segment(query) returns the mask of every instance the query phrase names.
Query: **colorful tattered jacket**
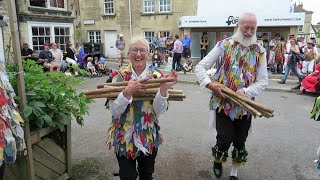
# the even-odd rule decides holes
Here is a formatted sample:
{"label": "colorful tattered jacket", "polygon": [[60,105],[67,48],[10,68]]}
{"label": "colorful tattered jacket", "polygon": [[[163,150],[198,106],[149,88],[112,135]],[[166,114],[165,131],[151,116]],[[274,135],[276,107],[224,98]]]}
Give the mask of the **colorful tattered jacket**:
{"label": "colorful tattered jacket", "polygon": [[[240,44],[232,39],[227,39],[218,44],[224,51],[224,54],[221,62],[213,79],[235,91],[235,92],[243,88],[247,88],[256,81],[257,72],[257,68],[263,60],[264,48],[258,45],[253,45],[248,47],[243,50],[241,49]],[[232,120],[236,118],[237,119],[246,112],[238,106],[232,103],[225,100],[221,100],[213,95],[210,101],[210,109],[219,111],[224,110],[225,114],[229,116]]]}
{"label": "colorful tattered jacket", "polygon": [[13,163],[15,162],[18,151],[22,151],[26,149],[26,146],[24,136],[24,131],[21,125],[25,122],[24,121],[17,110],[16,111],[17,106],[14,101],[15,94],[13,89],[8,79],[8,76],[6,72],[5,68],[2,63],[0,66],[0,167],[4,163]]}
{"label": "colorful tattered jacket", "polygon": [[[125,111],[121,114],[120,118],[112,116],[112,121],[111,126],[108,131],[108,136],[107,145],[110,150],[112,145],[113,145],[118,156],[125,156],[133,159],[139,156],[141,152],[145,154],[151,154],[153,150],[158,148],[163,141],[162,135],[159,132],[160,128],[158,118],[153,109],[153,101],[134,101],[128,105]],[[127,81],[131,79],[132,72],[131,71],[131,65],[126,67],[113,74],[113,82]],[[146,74],[152,76],[156,75],[158,78],[162,76],[160,72],[153,70],[155,69],[151,66],[146,70]]]}

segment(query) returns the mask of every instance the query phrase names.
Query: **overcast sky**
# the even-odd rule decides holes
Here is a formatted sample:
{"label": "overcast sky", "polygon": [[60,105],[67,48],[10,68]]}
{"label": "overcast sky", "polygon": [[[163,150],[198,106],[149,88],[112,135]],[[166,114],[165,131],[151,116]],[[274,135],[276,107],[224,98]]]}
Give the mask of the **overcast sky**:
{"label": "overcast sky", "polygon": [[314,12],[312,18],[312,23],[315,24],[319,22],[320,22],[320,0],[296,0],[297,4],[298,4],[299,1],[303,3],[303,8],[306,10],[312,11]]}

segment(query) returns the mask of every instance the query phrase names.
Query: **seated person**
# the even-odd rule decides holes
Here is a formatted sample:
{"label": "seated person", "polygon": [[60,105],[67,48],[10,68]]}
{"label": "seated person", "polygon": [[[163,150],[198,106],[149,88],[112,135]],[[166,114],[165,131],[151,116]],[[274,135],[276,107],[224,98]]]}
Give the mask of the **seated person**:
{"label": "seated person", "polygon": [[72,73],[76,76],[78,76],[78,73],[75,68],[72,67],[74,66],[78,66],[75,55],[74,51],[71,49],[72,45],[71,41],[68,41],[66,44],[66,48],[64,56],[67,63],[71,66],[70,68]]}
{"label": "seated person", "polygon": [[189,58],[183,66],[183,70],[185,75],[187,73],[185,72],[190,72],[193,68],[193,64],[191,58]]}
{"label": "seated person", "polygon": [[33,55],[33,50],[29,48],[29,47],[28,43],[24,43],[22,48],[21,51],[21,57],[24,59],[31,59],[36,60],[35,56],[34,58]]}
{"label": "seated person", "polygon": [[52,53],[49,50],[49,45],[50,44],[46,43],[43,46],[44,48],[45,49],[41,51],[39,55],[38,63],[43,65],[45,68],[49,69],[49,72],[51,72],[56,68],[57,71],[60,71],[61,67],[61,65],[55,63],[54,64],[53,59],[54,61]]}
{"label": "seated person", "polygon": [[92,64],[93,58],[92,57],[88,57],[87,60],[87,68],[90,72],[92,75],[97,75],[97,72],[95,67],[93,63]]}
{"label": "seated person", "polygon": [[84,49],[81,45],[79,41],[77,40],[75,44],[75,47],[73,48],[72,49],[74,53],[75,57],[77,57],[77,58],[82,55],[85,54]]}
{"label": "seated person", "polygon": [[53,57],[53,61],[52,64],[59,64],[63,72],[66,70],[67,66],[66,62],[63,59],[63,55],[60,49],[57,48],[57,44],[55,43],[51,43],[51,49],[49,50],[51,53]]}
{"label": "seated person", "polygon": [[93,63],[96,67],[96,69],[101,70],[105,69],[104,68],[104,64],[100,62],[99,57],[95,56],[94,59]]}
{"label": "seated person", "polygon": [[319,64],[317,65],[316,66],[315,71],[307,76],[301,81],[300,88],[300,94],[304,94],[306,91],[309,92],[315,92],[319,91],[319,87],[320,73],[320,64]]}
{"label": "seated person", "polygon": [[171,71],[172,70],[173,56],[173,52],[169,52],[168,59],[167,60],[167,64],[165,68],[166,71]]}
{"label": "seated person", "polygon": [[103,74],[104,72],[106,75],[110,75],[112,72],[113,71],[109,68],[107,66],[105,58],[102,56],[99,58],[99,64]]}
{"label": "seated person", "polygon": [[160,67],[161,61],[161,55],[159,51],[158,52],[158,48],[155,48],[155,50],[152,57],[152,62],[153,66],[158,67]]}

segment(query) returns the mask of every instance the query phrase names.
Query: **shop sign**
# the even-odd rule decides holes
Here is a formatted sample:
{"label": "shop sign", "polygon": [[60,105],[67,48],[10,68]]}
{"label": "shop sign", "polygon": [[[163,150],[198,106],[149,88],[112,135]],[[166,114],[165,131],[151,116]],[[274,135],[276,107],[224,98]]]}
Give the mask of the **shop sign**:
{"label": "shop sign", "polygon": [[[218,15],[213,17],[207,16],[182,16],[179,21],[179,26],[180,28],[187,27],[234,27],[238,24],[239,16],[233,15]],[[258,26],[262,27],[287,26],[299,26],[304,25],[305,14],[303,13],[288,13],[284,14],[263,14],[257,15]]]}
{"label": "shop sign", "polygon": [[95,24],[95,20],[84,20],[83,23],[85,25],[91,25]]}

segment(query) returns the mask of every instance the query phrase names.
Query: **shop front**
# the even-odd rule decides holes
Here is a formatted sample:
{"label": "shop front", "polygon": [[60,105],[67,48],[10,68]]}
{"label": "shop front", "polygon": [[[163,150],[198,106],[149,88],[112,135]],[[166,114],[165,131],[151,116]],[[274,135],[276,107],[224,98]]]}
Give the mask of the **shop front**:
{"label": "shop front", "polygon": [[[192,40],[192,48],[191,50],[192,58],[196,58],[196,59],[200,57],[200,40],[203,34],[206,33],[209,40],[208,52],[213,49],[217,42],[225,37],[229,37],[233,35],[237,28],[236,26],[240,15],[221,14],[214,16],[182,16],[179,20],[179,27],[183,32],[187,32]],[[304,13],[286,13],[282,14],[257,14],[258,27],[257,32],[257,37],[262,36],[263,33],[267,33],[270,41],[277,32],[286,40],[289,34],[297,34],[298,26],[304,25]]]}

